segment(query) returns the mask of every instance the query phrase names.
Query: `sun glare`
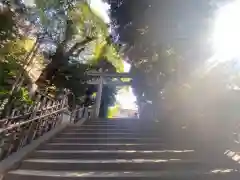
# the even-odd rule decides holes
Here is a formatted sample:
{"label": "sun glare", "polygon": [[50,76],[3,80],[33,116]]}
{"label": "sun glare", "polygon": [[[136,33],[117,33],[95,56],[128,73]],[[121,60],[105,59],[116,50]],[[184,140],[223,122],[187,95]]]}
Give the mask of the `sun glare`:
{"label": "sun glare", "polygon": [[109,15],[110,7],[111,9],[110,5],[102,0],[89,0],[90,7],[104,20],[104,22],[108,24],[111,21]]}
{"label": "sun glare", "polygon": [[234,0],[234,1],[221,7],[216,13],[213,35],[213,44],[214,50],[219,61],[228,61],[233,59],[234,58],[240,58],[240,5],[240,0]]}
{"label": "sun glare", "polygon": [[[136,98],[131,87],[128,90],[124,89],[120,90],[117,95],[116,98],[118,103],[120,104],[121,108],[136,110],[137,108],[136,102]],[[129,72],[131,67],[130,63],[124,62],[124,72]]]}

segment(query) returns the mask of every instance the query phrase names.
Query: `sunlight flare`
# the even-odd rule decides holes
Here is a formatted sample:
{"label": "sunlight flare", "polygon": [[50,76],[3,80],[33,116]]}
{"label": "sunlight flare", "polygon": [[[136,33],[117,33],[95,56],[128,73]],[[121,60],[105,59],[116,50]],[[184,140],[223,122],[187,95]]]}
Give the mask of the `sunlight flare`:
{"label": "sunlight flare", "polygon": [[225,5],[219,9],[216,13],[215,22],[213,30],[213,47],[216,54],[216,57],[215,57],[218,61],[223,62],[231,60],[234,58],[240,58],[240,20],[239,22],[240,14],[240,0],[236,0],[226,5]]}
{"label": "sunlight flare", "polygon": [[111,22],[109,14],[109,12],[111,8],[111,7],[108,3],[103,1],[104,0],[89,0],[89,4],[93,11],[104,20],[105,23],[109,24]]}

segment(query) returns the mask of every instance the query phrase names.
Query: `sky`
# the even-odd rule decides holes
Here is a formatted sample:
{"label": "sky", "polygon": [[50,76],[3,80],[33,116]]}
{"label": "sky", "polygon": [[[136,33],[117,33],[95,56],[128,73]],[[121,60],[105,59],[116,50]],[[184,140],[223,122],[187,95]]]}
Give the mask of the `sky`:
{"label": "sky", "polygon": [[33,6],[35,3],[34,4],[35,0],[23,0],[23,3],[27,5],[28,6]]}

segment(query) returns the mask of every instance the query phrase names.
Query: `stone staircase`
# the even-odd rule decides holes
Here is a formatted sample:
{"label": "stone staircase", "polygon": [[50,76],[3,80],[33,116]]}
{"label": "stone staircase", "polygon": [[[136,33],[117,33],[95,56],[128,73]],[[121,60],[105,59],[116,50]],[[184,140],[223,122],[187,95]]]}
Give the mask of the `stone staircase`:
{"label": "stone staircase", "polygon": [[228,158],[211,155],[205,151],[196,149],[197,145],[192,147],[181,137],[177,132],[171,133],[165,126],[161,126],[156,123],[147,124],[137,120],[101,120],[89,121],[81,126],[72,126],[68,127],[49,141],[43,144],[19,164],[5,175],[3,180],[67,180],[75,179],[84,180],[161,180],[191,180],[194,178],[200,180],[237,180],[240,176],[239,172]]}

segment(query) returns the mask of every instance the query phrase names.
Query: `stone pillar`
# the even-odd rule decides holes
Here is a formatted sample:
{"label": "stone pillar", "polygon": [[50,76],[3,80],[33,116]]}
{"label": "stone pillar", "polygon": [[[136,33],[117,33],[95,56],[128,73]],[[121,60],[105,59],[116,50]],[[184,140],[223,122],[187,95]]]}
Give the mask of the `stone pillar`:
{"label": "stone pillar", "polygon": [[63,111],[62,116],[62,122],[60,123],[65,123],[69,124],[71,121],[71,114],[68,110],[64,110],[66,111]]}

